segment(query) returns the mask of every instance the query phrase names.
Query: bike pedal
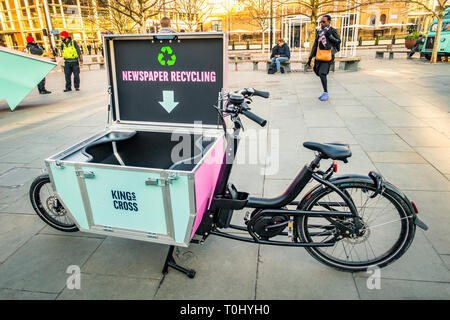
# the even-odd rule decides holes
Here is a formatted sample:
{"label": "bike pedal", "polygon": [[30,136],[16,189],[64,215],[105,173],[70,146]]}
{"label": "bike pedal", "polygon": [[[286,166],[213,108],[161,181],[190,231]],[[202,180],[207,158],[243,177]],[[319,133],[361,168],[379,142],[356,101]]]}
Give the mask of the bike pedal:
{"label": "bike pedal", "polygon": [[250,219],[251,212],[249,211],[248,210],[245,214],[244,219],[245,224],[247,224]]}
{"label": "bike pedal", "polygon": [[288,225],[288,237],[289,237],[292,242],[293,240],[293,221],[294,220],[290,219]]}

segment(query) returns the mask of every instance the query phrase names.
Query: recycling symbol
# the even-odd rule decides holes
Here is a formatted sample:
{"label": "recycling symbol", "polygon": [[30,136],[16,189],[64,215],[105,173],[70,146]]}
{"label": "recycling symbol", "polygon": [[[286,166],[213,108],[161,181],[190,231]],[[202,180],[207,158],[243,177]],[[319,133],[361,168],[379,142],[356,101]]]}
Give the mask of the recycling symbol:
{"label": "recycling symbol", "polygon": [[[171,53],[173,53],[173,52],[172,48],[168,46],[165,46],[161,48],[161,51],[158,56],[158,60],[160,64],[164,66],[165,65],[171,66],[175,64],[176,59],[176,55]],[[169,59],[168,59],[164,57],[169,56]]]}

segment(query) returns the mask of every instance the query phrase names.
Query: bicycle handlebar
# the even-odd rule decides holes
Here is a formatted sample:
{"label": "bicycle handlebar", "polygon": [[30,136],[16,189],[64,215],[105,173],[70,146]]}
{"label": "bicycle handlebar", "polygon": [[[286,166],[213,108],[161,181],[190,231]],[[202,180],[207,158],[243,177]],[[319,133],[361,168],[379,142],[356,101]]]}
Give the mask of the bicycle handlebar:
{"label": "bicycle handlebar", "polygon": [[243,110],[242,113],[244,115],[251,120],[257,123],[262,127],[263,127],[267,124],[267,120],[264,119],[255,114],[250,111],[246,110]]}
{"label": "bicycle handlebar", "polygon": [[254,91],[253,95],[255,96],[259,96],[267,99],[268,97],[269,99],[270,94],[269,92],[257,90],[255,89],[253,89]]}

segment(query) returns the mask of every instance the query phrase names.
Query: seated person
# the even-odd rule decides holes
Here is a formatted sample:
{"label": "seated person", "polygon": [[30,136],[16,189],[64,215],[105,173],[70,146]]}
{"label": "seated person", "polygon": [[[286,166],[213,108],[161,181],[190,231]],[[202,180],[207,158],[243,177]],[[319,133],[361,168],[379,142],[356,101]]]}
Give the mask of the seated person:
{"label": "seated person", "polygon": [[277,42],[278,44],[272,49],[271,60],[271,67],[273,67],[276,65],[277,72],[281,72],[281,68],[280,63],[284,61],[288,61],[290,58],[290,50],[288,46],[284,41],[283,39],[279,39]]}

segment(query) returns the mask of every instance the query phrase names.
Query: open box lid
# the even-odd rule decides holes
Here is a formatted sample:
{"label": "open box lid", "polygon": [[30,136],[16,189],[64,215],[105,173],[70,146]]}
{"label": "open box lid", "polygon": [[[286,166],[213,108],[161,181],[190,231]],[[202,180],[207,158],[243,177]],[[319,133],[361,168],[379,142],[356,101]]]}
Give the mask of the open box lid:
{"label": "open box lid", "polygon": [[224,33],[207,33],[180,33],[158,34],[104,35],[105,49],[105,55],[112,100],[112,121],[118,123],[143,125],[143,124],[192,127],[196,123],[201,122],[204,127],[217,127],[219,123],[217,111],[213,107],[217,102],[219,94],[224,87],[226,47]]}

